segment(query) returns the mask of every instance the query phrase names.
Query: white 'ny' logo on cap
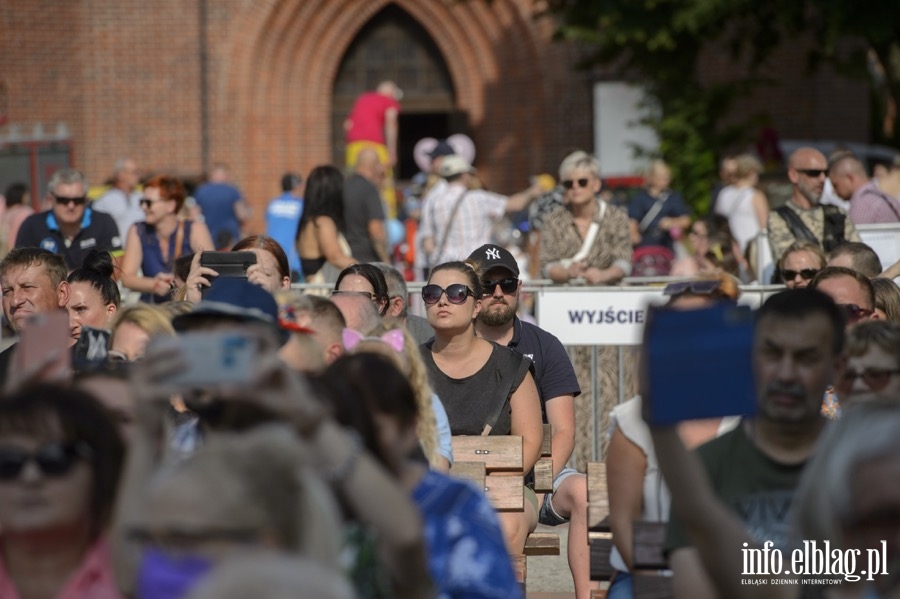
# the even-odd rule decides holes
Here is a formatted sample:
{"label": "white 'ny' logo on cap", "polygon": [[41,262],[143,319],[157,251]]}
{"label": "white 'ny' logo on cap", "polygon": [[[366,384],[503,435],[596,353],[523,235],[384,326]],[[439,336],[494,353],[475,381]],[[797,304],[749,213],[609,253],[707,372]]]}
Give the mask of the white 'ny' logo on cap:
{"label": "white 'ny' logo on cap", "polygon": [[486,258],[490,260],[500,260],[500,251],[496,248],[490,248],[486,250]]}

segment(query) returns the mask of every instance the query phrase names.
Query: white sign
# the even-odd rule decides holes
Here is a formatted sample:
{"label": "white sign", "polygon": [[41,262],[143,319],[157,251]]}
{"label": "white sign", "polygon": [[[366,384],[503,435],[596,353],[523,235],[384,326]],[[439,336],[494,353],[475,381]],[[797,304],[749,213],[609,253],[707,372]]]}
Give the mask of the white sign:
{"label": "white sign", "polygon": [[[641,345],[644,325],[648,305],[664,303],[663,286],[636,288],[611,287],[584,288],[560,286],[556,287],[545,287],[537,291],[537,315],[538,325],[554,335],[565,345],[594,346]],[[768,296],[784,289],[780,286],[743,286],[739,303],[757,309]]]}
{"label": "white sign", "polygon": [[882,270],[886,269],[900,259],[900,225],[896,224],[885,224],[881,225],[858,225],[857,228],[862,242],[870,246],[878,255],[882,265]]}
{"label": "white sign", "polygon": [[602,289],[582,289],[567,287],[547,287],[538,291],[538,309],[537,314],[539,326],[557,336],[564,345],[637,345],[641,343],[647,305],[652,301],[661,303],[663,286],[636,290],[619,291],[615,288]]}

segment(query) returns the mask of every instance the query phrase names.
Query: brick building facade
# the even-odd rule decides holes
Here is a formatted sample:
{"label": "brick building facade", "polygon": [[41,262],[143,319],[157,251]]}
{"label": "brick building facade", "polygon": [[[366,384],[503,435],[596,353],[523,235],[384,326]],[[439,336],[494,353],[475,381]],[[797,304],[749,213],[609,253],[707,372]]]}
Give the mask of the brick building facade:
{"label": "brick building facade", "polygon": [[[0,6],[0,84],[6,91],[7,124],[28,131],[38,122],[51,130],[62,122],[71,136],[73,160],[95,182],[108,177],[117,156],[133,155],[144,169],[196,176],[211,162],[226,162],[253,206],[258,228],[266,199],[276,194],[279,176],[287,169],[304,172],[339,155],[340,124],[350,98],[384,78],[394,78],[405,91],[401,149],[407,159],[417,138],[467,131],[476,142],[480,172],[489,187],[505,193],[523,188],[530,174],[555,169],[565,152],[592,146],[592,82],[598,75],[574,69],[577,49],[551,40],[554,23],[538,15],[535,0],[454,1],[446,0],[135,0],[1,1]],[[868,90],[823,74],[810,81],[800,74],[801,49],[786,48],[777,70],[786,72],[789,86],[760,94],[751,104],[772,111],[775,125],[790,137],[834,137],[863,141],[868,137]],[[711,59],[705,69],[713,78],[725,75],[730,66]]]}

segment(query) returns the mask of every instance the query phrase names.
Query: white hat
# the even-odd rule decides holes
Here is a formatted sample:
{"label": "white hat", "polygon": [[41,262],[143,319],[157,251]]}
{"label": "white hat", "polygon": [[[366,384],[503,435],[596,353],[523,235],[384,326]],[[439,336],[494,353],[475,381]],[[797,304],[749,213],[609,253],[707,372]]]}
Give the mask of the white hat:
{"label": "white hat", "polygon": [[465,173],[474,173],[475,171],[467,159],[457,154],[452,154],[443,157],[439,171],[440,176],[446,178]]}

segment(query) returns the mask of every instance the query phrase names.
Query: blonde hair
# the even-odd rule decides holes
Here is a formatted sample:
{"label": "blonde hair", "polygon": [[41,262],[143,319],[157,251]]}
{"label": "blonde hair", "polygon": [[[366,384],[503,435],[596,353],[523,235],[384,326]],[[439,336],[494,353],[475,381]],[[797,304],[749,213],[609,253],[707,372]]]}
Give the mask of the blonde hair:
{"label": "blonde hair", "polygon": [[131,323],[144,331],[151,337],[158,335],[169,336],[175,336],[175,331],[171,323],[171,315],[165,310],[159,307],[148,304],[137,304],[118,310],[111,326],[111,339],[114,339],[118,328],[124,323]]}
{"label": "blonde hair", "polygon": [[734,174],[736,178],[743,179],[754,173],[758,175],[763,172],[763,166],[760,160],[755,156],[751,154],[742,154],[734,158],[735,168]]}
{"label": "blonde hair", "polygon": [[426,367],[415,341],[408,331],[398,324],[381,324],[368,333],[372,337],[379,337],[392,330],[402,330],[404,341],[403,352],[399,354],[385,343],[368,340],[363,340],[354,348],[354,352],[370,351],[384,355],[394,362],[400,371],[405,374],[414,392],[419,416],[417,421],[416,432],[424,453],[432,467],[440,465],[442,457],[438,450],[438,438],[437,425],[432,402],[433,393],[428,382]]}

